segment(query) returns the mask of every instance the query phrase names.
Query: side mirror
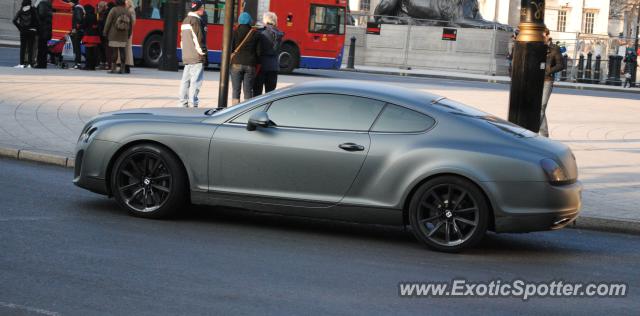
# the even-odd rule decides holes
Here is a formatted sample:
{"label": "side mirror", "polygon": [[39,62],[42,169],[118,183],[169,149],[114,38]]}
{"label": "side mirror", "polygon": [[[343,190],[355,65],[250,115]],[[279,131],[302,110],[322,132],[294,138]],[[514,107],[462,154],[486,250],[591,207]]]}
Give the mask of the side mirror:
{"label": "side mirror", "polygon": [[254,131],[257,127],[261,127],[266,128],[270,126],[270,122],[271,122],[267,113],[268,112],[260,111],[251,115],[251,116],[248,121],[246,129],[249,131]]}

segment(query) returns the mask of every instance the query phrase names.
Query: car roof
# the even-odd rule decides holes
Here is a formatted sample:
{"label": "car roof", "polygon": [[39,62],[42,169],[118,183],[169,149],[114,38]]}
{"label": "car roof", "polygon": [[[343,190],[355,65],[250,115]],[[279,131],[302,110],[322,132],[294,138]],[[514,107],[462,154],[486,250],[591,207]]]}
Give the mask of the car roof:
{"label": "car roof", "polygon": [[410,89],[394,85],[383,84],[369,81],[343,80],[318,80],[299,84],[292,86],[288,90],[288,94],[311,93],[336,93],[361,96],[377,99],[391,103],[396,103],[424,108],[424,106],[431,102],[440,98],[440,96],[418,90]]}

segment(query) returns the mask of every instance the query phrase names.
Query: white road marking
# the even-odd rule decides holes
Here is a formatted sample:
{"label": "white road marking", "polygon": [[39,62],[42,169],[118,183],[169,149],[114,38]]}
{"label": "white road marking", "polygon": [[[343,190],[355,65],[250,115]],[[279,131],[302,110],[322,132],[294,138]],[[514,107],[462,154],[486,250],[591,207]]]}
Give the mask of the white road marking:
{"label": "white road marking", "polygon": [[38,308],[21,305],[10,303],[8,303],[0,301],[0,307],[6,307],[6,308],[22,310],[39,314],[53,316],[58,316],[61,314],[59,313],[50,311]]}

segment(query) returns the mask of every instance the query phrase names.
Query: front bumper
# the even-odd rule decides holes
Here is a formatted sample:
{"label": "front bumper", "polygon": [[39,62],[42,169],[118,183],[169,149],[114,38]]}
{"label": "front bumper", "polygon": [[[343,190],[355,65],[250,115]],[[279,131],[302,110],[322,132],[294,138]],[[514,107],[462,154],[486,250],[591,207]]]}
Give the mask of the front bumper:
{"label": "front bumper", "polygon": [[94,140],[87,143],[80,141],[76,146],[76,153],[73,183],[77,186],[99,194],[109,195],[109,191],[106,178],[106,174],[110,160],[117,148],[117,143],[108,141],[98,140]]}
{"label": "front bumper", "polygon": [[578,182],[571,184],[555,186],[545,182],[494,182],[490,184],[493,194],[491,199],[495,217],[494,230],[501,233],[542,231],[560,229],[573,222],[580,213],[582,184]]}

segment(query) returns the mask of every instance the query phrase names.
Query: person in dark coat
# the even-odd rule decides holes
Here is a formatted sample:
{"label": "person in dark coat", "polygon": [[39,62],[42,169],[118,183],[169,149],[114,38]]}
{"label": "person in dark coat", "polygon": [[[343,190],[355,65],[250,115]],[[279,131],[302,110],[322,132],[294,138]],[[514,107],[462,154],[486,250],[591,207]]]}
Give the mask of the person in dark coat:
{"label": "person in dark coat", "polygon": [[79,4],[79,0],[70,0],[73,6],[72,11],[72,17],[71,36],[75,58],[74,60],[75,64],[72,68],[76,69],[80,68],[81,58],[82,60],[81,51],[81,41],[83,36],[82,29],[85,12],[84,7]]}
{"label": "person in dark coat", "polygon": [[39,28],[38,32],[37,51],[37,57],[36,68],[47,68],[47,53],[48,51],[47,46],[48,42],[52,37],[52,9],[51,0],[41,0],[37,5],[36,9],[38,18]]}
{"label": "person in dark coat", "polygon": [[108,41],[106,37],[102,36],[109,8],[107,1],[100,1],[97,6],[97,10],[98,32],[100,36],[100,44],[96,47],[97,53],[98,58],[97,58],[99,65],[99,69],[107,69],[107,64],[110,59],[107,53],[107,45]]}
{"label": "person in dark coat", "polygon": [[539,130],[539,134],[545,137],[549,137],[549,132],[546,114],[546,109],[552,92],[555,73],[562,71],[564,69],[564,65],[562,55],[558,46],[554,44],[549,36],[549,30],[546,28],[544,35],[547,46],[547,50],[545,67],[545,71],[541,110],[541,125]]}
{"label": "person in dark coat", "polygon": [[31,0],[23,0],[21,8],[16,14],[13,20],[13,24],[17,27],[20,33],[20,64],[15,67],[18,68],[28,68],[32,67],[34,56],[34,45],[39,25],[38,24],[38,19],[36,10],[31,4]]}
{"label": "person in dark coat", "polygon": [[83,23],[83,43],[85,47],[86,57],[86,63],[84,69],[87,70],[95,70],[97,63],[97,46],[101,43],[100,34],[98,30],[98,25],[97,16],[94,7],[90,5],[84,6],[86,14]]}
{"label": "person in dark coat", "polygon": [[244,12],[238,17],[239,27],[233,32],[231,66],[232,94],[232,105],[237,105],[240,101],[241,89],[244,95],[244,101],[253,97],[253,92],[258,54],[259,37],[256,31],[251,28],[252,20],[248,12]]}
{"label": "person in dark coat", "polygon": [[277,28],[277,17],[275,13],[271,12],[266,12],[263,16],[263,23],[265,27],[260,33],[259,39],[260,43],[260,54],[259,58],[260,68],[254,87],[254,96],[261,95],[263,90],[267,93],[275,89],[277,84],[279,65],[279,60],[278,62],[280,47],[284,33]]}

